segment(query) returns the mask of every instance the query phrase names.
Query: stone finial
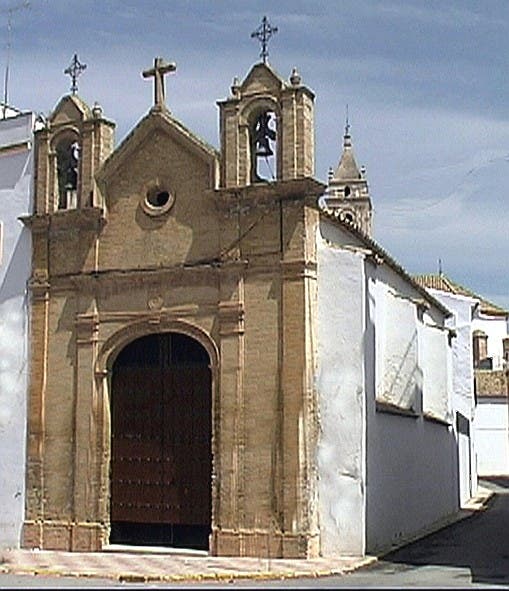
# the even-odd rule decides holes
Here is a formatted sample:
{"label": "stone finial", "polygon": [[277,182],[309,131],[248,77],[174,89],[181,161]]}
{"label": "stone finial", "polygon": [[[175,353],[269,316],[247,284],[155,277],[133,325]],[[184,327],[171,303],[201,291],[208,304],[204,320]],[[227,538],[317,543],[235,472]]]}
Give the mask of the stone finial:
{"label": "stone finial", "polygon": [[290,77],[290,81],[293,86],[299,86],[301,83],[301,76],[298,71],[296,67],[295,66],[292,70]]}
{"label": "stone finial", "polygon": [[236,75],[233,79],[231,89],[231,93],[234,98],[238,98],[240,95],[240,84],[239,79]]}
{"label": "stone finial", "polygon": [[95,102],[93,107],[92,110],[92,114],[94,119],[98,119],[102,118],[103,110],[101,106],[98,102]]}
{"label": "stone finial", "polygon": [[333,167],[329,167],[328,172],[328,181],[329,183],[333,180],[334,176],[334,171]]}

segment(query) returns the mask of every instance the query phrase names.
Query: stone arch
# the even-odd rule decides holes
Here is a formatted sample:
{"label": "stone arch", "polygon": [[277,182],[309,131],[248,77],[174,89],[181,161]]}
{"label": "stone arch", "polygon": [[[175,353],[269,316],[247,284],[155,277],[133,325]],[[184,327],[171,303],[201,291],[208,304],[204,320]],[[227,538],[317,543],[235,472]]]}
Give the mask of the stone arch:
{"label": "stone arch", "polygon": [[[241,128],[245,129],[246,152],[249,169],[249,179],[250,183],[256,182],[262,180],[277,180],[281,178],[282,146],[281,137],[281,109],[279,104],[273,97],[259,97],[245,104],[240,115],[239,121]],[[269,127],[269,132],[273,130],[274,134],[273,140],[275,147],[272,168],[273,179],[264,179],[259,176],[257,170],[258,163],[256,153],[255,155],[256,145],[254,138],[255,128],[257,123],[264,114],[268,116],[267,122]],[[275,124],[275,128],[270,126],[273,120]]]}
{"label": "stone arch", "polygon": [[78,205],[78,197],[81,172],[81,136],[78,129],[73,126],[68,126],[55,134],[51,140],[50,146],[53,157],[52,173],[54,178],[53,184],[56,198],[55,209],[61,210],[68,209],[75,209]]}
{"label": "stone arch", "polygon": [[209,335],[202,329],[194,324],[181,320],[162,321],[156,324],[147,320],[127,325],[122,328],[109,337],[101,347],[97,357],[96,366],[96,375],[102,376],[110,371],[116,357],[121,350],[127,345],[138,338],[151,334],[155,334],[165,332],[175,332],[184,334],[196,340],[202,345],[209,355],[211,362],[211,369],[213,374],[218,371],[219,363],[219,354],[217,345]]}
{"label": "stone arch", "polygon": [[219,381],[220,369],[219,350],[213,339],[205,330],[190,322],[177,320],[162,321],[158,324],[146,320],[129,324],[121,328],[109,337],[99,349],[95,365],[95,372],[96,390],[98,398],[101,402],[98,406],[103,409],[103,440],[101,457],[98,461],[103,462],[101,472],[101,490],[105,492],[99,502],[99,508],[100,518],[103,523],[109,524],[110,516],[110,480],[109,465],[111,454],[111,418],[109,410],[111,401],[111,382],[113,365],[118,355],[125,347],[139,338],[153,334],[170,333],[179,333],[192,338],[198,342],[208,354],[210,362],[211,382],[212,422],[212,438],[211,442],[212,458],[211,489],[211,528],[215,526],[219,503],[219,484],[217,476],[220,470],[219,465],[219,420],[220,414]]}

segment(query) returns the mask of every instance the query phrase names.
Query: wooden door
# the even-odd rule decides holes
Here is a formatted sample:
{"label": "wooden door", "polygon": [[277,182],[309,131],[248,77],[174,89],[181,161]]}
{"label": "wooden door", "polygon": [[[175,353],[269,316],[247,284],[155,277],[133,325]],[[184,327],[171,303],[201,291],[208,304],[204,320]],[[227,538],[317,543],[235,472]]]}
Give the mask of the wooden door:
{"label": "wooden door", "polygon": [[113,366],[111,406],[112,441],[111,448],[111,528],[110,542],[197,547],[207,547],[211,516],[211,377],[208,356],[199,343],[183,335],[171,333],[144,337],[130,344],[121,353]]}

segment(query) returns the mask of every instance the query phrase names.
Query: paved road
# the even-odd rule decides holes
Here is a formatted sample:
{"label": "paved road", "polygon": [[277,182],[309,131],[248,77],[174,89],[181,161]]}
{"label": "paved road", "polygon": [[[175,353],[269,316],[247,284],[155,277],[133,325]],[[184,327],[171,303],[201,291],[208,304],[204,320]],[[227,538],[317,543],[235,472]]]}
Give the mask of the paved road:
{"label": "paved road", "polygon": [[482,485],[490,488],[496,492],[487,509],[390,554],[373,566],[341,577],[290,580],[269,582],[236,581],[225,584],[154,584],[140,585],[93,579],[46,578],[6,575],[0,575],[0,588],[83,587],[91,588],[124,587],[164,588],[169,587],[187,588],[248,587],[280,588],[289,587],[312,588],[369,587],[456,587],[509,588],[509,478],[484,481]]}
{"label": "paved road", "polygon": [[[496,492],[487,509],[385,556],[382,560],[372,566],[341,577],[334,577],[311,580],[285,581],[274,584],[274,588],[290,587],[297,586],[302,588],[381,587],[434,587],[509,588],[509,478],[481,482],[484,486]],[[238,581],[229,586],[256,586],[251,583]]]}

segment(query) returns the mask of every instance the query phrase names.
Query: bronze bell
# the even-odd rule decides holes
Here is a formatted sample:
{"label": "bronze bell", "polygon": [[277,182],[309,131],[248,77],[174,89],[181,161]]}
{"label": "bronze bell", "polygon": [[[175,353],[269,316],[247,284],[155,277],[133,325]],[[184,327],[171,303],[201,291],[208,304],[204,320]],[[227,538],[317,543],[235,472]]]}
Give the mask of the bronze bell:
{"label": "bronze bell", "polygon": [[258,141],[257,143],[256,156],[259,157],[265,157],[272,156],[273,152],[270,146],[268,141],[265,137],[264,139]]}

